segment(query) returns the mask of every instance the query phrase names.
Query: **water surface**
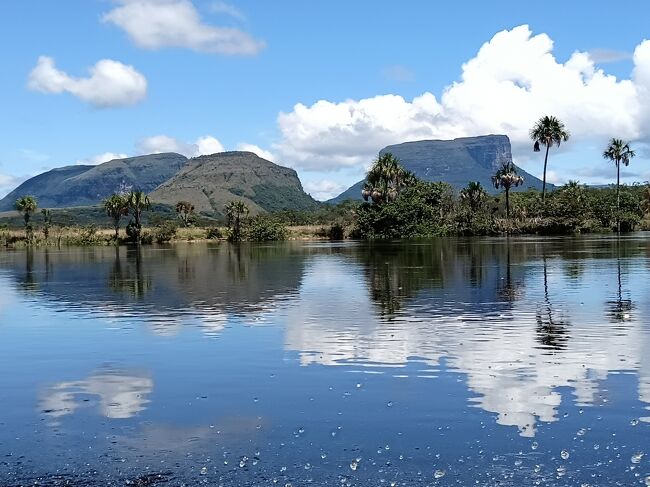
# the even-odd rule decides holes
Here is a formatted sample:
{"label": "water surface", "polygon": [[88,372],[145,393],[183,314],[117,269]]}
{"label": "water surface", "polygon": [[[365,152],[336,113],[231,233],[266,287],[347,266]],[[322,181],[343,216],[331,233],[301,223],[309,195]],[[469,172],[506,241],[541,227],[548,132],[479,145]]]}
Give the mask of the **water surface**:
{"label": "water surface", "polygon": [[0,252],[0,485],[340,485],[621,486],[650,485],[650,238],[642,233],[627,237],[456,239],[394,244],[326,243],[291,243],[234,247],[226,244],[189,244],[164,247],[57,249]]}

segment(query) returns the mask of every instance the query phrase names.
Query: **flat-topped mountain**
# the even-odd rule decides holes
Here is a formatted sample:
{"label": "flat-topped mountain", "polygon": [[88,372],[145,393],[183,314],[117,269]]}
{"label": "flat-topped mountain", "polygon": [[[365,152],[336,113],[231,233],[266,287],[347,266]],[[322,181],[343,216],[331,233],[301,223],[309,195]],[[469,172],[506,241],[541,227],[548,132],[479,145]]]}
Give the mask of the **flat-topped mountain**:
{"label": "flat-topped mountain", "polygon": [[235,151],[202,156],[191,159],[180,171],[150,194],[151,201],[172,205],[181,200],[193,202],[197,211],[209,213],[222,213],[226,203],[236,199],[245,202],[253,213],[291,209],[306,210],[314,208],[319,204],[305,193],[296,172],[292,169],[280,166],[262,158],[251,152]]}
{"label": "flat-topped mountain", "polygon": [[187,158],[177,153],[163,153],[113,160],[95,166],[81,165],[68,166],[47,171],[24,182],[0,201],[0,211],[12,210],[16,199],[24,195],[34,195],[37,199],[40,208],[58,208],[80,206],[89,206],[99,204],[107,197],[125,187],[131,187],[148,193],[177,173],[187,162]]}
{"label": "flat-topped mountain", "polygon": [[[464,187],[470,181],[478,181],[490,192],[496,192],[492,184],[491,178],[503,163],[512,163],[511,145],[507,135],[487,135],[485,136],[459,138],[451,140],[426,140],[410,142],[388,146],[381,150],[379,154],[391,153],[399,159],[404,167],[421,179],[434,182],[447,182],[457,189]],[[361,200],[361,191],[364,183],[363,179],[329,202],[336,203],[349,199]],[[517,167],[520,175],[524,176],[524,185],[519,190],[531,188],[541,189],[542,181]]]}

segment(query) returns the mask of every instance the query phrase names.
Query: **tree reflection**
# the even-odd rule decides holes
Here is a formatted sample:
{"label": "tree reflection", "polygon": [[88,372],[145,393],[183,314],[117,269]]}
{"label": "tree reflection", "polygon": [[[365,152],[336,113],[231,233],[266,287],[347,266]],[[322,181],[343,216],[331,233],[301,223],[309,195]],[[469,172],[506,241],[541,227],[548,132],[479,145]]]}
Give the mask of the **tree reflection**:
{"label": "tree reflection", "polygon": [[115,292],[119,292],[127,294],[136,299],[142,299],[152,287],[152,281],[150,275],[146,273],[143,265],[142,248],[139,246],[132,249],[128,249],[126,253],[126,266],[122,262],[119,247],[115,247],[115,256],[112,268],[109,274],[109,287]]}
{"label": "tree reflection", "polygon": [[617,248],[617,290],[615,298],[606,302],[607,314],[611,322],[616,323],[622,323],[630,320],[634,305],[629,295],[629,291],[625,292],[626,297],[624,297],[624,293],[622,283],[620,248]]}
{"label": "tree reflection", "polygon": [[567,349],[568,331],[567,329],[568,321],[554,317],[554,310],[549,297],[547,263],[546,256],[543,256],[543,274],[544,296],[544,302],[536,309],[536,320],[537,324],[536,331],[536,336],[539,343],[549,350],[556,351]]}

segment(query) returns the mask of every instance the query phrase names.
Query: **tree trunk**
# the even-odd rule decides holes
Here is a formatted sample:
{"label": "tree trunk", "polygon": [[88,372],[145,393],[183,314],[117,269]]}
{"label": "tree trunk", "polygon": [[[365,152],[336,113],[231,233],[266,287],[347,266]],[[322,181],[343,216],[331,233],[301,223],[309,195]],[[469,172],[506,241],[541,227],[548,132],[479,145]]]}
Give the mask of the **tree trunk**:
{"label": "tree trunk", "polygon": [[617,232],[619,235],[621,230],[620,221],[620,161],[616,161],[617,171],[617,188],[616,192],[617,204],[617,212],[616,216],[617,228]]}
{"label": "tree trunk", "polygon": [[543,204],[545,203],[546,183],[546,179],[547,165],[548,157],[550,146],[547,142],[546,146],[546,150],[544,163],[543,174],[543,181],[542,196],[542,200]]}
{"label": "tree trunk", "polygon": [[506,217],[508,221],[509,219],[510,208],[509,199],[509,188],[506,188],[505,190],[506,204]]}

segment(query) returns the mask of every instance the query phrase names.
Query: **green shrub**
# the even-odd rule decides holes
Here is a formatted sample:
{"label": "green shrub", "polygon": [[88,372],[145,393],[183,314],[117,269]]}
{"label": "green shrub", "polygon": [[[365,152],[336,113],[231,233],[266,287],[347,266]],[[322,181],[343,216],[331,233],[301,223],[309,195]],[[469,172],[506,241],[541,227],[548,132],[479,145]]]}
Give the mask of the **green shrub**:
{"label": "green shrub", "polygon": [[282,224],[272,220],[259,216],[258,216],[251,219],[246,234],[247,240],[254,241],[277,241],[286,240],[288,233],[287,228]]}
{"label": "green shrub", "polygon": [[175,237],[177,233],[177,226],[175,222],[170,221],[166,221],[159,224],[153,229],[153,233],[152,238],[158,243],[163,243],[171,241]]}
{"label": "green shrub", "polygon": [[223,238],[223,234],[220,228],[218,227],[212,227],[207,229],[206,238],[215,240]]}

